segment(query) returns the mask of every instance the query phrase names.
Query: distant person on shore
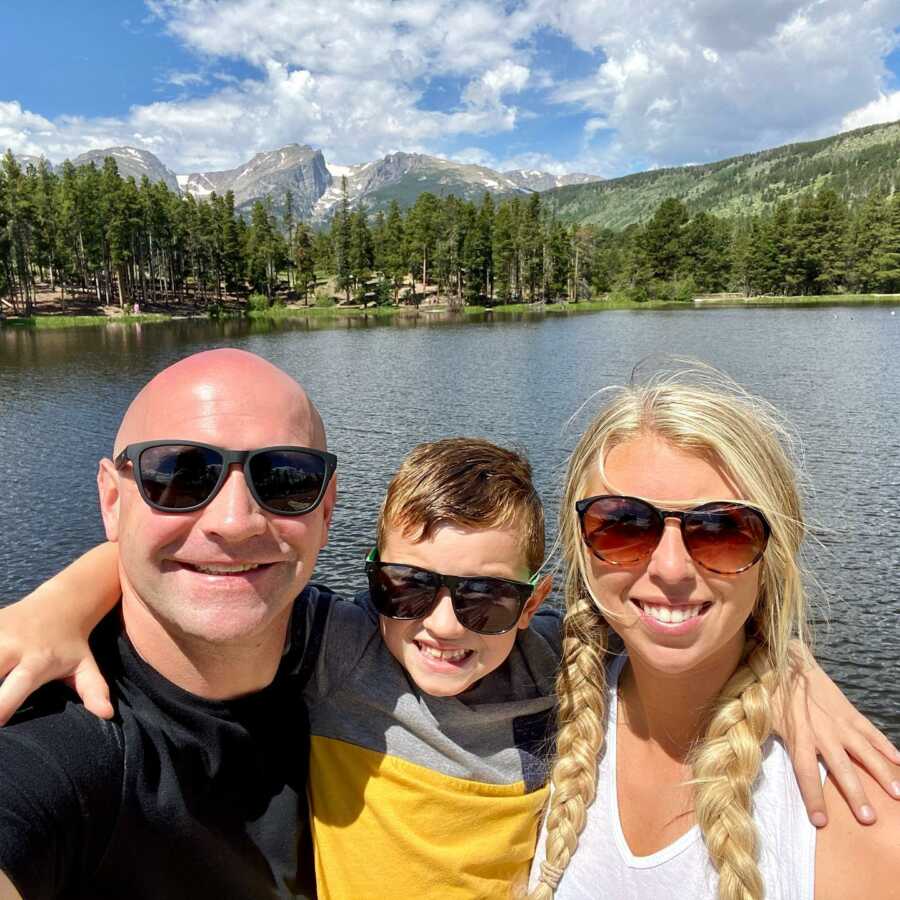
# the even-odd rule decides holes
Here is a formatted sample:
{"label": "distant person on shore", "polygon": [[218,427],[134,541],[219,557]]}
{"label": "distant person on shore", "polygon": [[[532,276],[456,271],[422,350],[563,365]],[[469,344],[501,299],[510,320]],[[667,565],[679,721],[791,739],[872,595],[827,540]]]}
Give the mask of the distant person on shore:
{"label": "distant person on shore", "polygon": [[[527,462],[517,454],[476,439],[450,439],[420,446],[407,457],[392,481],[380,515],[376,547],[367,564],[371,593],[350,604],[321,589],[307,589],[295,611],[291,653],[305,647],[301,676],[295,682],[309,709],[312,738],[310,789],[318,886],[321,897],[384,897],[507,896],[511,884],[524,879],[534,847],[540,810],[546,797],[546,756],[552,736],[553,679],[559,655],[557,616],[535,613],[551,585],[535,576],[544,556],[543,514]],[[42,589],[44,596],[25,601],[39,640],[67,656],[54,632],[86,632],[121,592],[113,552],[102,547]],[[156,466],[145,489],[171,503],[192,486],[192,481]],[[82,692],[99,712],[104,705],[90,677],[82,678]],[[72,657],[84,675],[97,673],[78,641]],[[301,714],[299,695],[279,715]],[[140,459],[138,476],[148,478]]]}
{"label": "distant person on shore", "polygon": [[[897,897],[900,880],[900,807],[876,790],[869,792],[879,820],[869,829],[854,821],[830,775],[824,788],[833,819],[818,833],[807,818],[784,745],[771,735],[774,691],[792,676],[792,638],[804,636],[806,603],[799,553],[805,530],[796,476],[780,438],[781,426],[760,400],[706,381],[672,377],[624,389],[595,418],[571,457],[561,514],[561,539],[567,567],[564,653],[559,681],[559,731],[549,807],[533,869],[531,900],[571,900],[598,896],[598,885],[610,885],[610,897],[664,900],[793,900]],[[900,794],[900,769],[883,761],[881,780]]]}

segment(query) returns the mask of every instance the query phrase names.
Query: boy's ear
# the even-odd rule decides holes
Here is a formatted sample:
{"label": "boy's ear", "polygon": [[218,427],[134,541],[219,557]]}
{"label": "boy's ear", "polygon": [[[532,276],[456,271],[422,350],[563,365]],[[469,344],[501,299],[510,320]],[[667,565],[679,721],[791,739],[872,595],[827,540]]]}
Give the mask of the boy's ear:
{"label": "boy's ear", "polygon": [[551,591],[552,587],[552,575],[548,575],[539,581],[524,608],[517,627],[521,629],[527,628],[532,618]]}

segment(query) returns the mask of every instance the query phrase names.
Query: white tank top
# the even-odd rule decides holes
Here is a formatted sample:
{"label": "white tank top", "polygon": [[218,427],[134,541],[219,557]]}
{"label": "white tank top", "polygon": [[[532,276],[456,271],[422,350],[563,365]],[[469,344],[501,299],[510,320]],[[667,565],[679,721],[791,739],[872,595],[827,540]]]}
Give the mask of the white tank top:
{"label": "white tank top", "polygon": [[[556,900],[575,900],[579,898],[609,898],[613,900],[716,900],[718,876],[710,861],[699,827],[695,826],[670,845],[648,856],[635,856],[629,848],[622,830],[617,800],[616,759],[617,680],[625,661],[624,655],[609,668],[610,681],[606,749],[599,763],[597,796],[587,813],[587,820],[577,848],[564,873],[555,895]],[[809,822],[788,756],[780,741],[772,737],[763,747],[763,764],[753,792],[754,814],[760,848],[759,863],[767,900],[814,900],[815,828]],[[541,831],[531,875],[531,888],[535,886],[545,854],[546,828]]]}

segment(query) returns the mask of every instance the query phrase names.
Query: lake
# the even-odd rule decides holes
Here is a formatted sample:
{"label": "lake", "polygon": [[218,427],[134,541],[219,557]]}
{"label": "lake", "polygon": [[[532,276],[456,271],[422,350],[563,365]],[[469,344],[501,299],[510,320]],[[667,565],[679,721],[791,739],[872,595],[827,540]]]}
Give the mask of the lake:
{"label": "lake", "polygon": [[126,325],[46,331],[0,328],[0,595],[15,599],[102,537],[94,481],[98,457],[109,454],[119,418],[136,391],[153,373],[186,354],[227,343],[262,355],[301,380],[319,406],[328,427],[330,449],[339,455],[339,501],[330,544],[320,557],[318,576],[345,590],[359,589],[380,499],[400,459],[415,443],[450,435],[477,435],[527,451],[553,528],[566,458],[588,418],[598,407],[597,390],[628,380],[635,363],[653,353],[694,356],[720,368],[779,407],[792,422],[800,439],[809,484],[808,511],[817,528],[807,550],[813,572],[813,612],[819,659],[860,706],[900,740],[900,702],[897,685],[900,538],[900,316],[893,307],[851,307],[615,311],[578,315],[524,316],[461,322],[426,316],[387,323],[366,318],[326,323],[287,319],[271,324],[230,321]]}

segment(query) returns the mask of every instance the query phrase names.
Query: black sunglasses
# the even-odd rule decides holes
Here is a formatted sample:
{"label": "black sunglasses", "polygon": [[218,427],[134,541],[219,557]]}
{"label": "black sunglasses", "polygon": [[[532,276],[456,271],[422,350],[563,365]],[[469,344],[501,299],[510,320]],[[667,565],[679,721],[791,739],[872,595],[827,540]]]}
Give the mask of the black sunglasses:
{"label": "black sunglasses", "polygon": [[335,455],[322,450],[293,446],[266,447],[254,450],[231,450],[193,441],[159,440],[127,445],[113,460],[117,469],[123,468],[128,461],[132,462],[139,492],[147,505],[164,512],[191,512],[206,506],[223,486],[231,464],[242,465],[246,482],[256,502],[266,511],[279,515],[301,515],[311,512],[321,501],[337,463]]}
{"label": "black sunglasses", "polygon": [[508,632],[517,624],[527,600],[533,593],[538,577],[536,573],[529,582],[484,576],[451,576],[405,564],[380,562],[374,548],[365,562],[372,602],[378,612],[388,619],[411,620],[426,618],[437,606],[440,589],[445,586],[449,592],[456,617],[465,628],[482,635],[496,635]]}
{"label": "black sunglasses", "polygon": [[717,574],[737,574],[750,568],[762,558],[770,535],[770,526],[762,512],[748,505],[735,501],[710,502],[689,510],[663,510],[639,498],[616,495],[599,495],[580,500],[575,503],[584,541],[596,558],[615,565],[632,565],[651,557],[662,538],[666,519],[675,518],[679,519],[683,543],[692,559],[702,567]]}

